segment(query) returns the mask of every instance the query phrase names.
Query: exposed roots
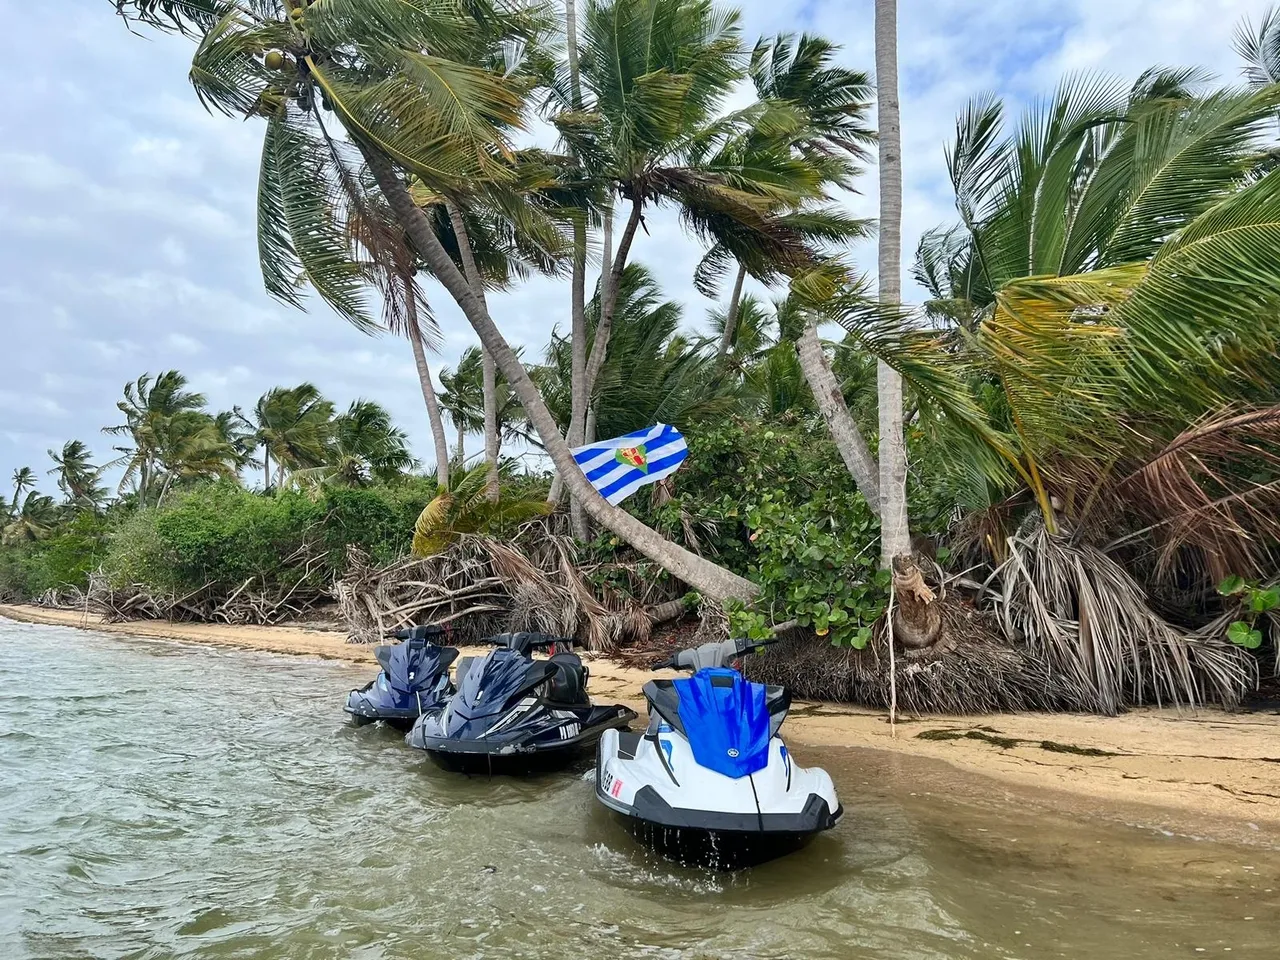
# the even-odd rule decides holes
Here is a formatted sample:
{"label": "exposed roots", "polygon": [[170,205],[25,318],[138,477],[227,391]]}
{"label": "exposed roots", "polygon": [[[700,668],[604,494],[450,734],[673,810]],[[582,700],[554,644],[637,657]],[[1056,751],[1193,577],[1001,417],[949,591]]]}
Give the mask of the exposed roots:
{"label": "exposed roots", "polygon": [[[964,603],[951,599],[936,602],[947,645],[899,654],[896,674],[898,713],[984,713],[1021,710],[1088,709],[1072,700],[1071,691],[1042,660],[1003,641],[996,620]],[[872,707],[888,708],[890,700],[890,672],[886,631],[879,629],[865,649],[834,648],[806,631],[792,631],[763,655],[746,658],[745,672],[756,681],[788,685],[794,697],[855,703]]]}
{"label": "exposed roots", "polygon": [[256,577],[250,578],[229,593],[223,585],[213,582],[188,593],[157,592],[142,584],[113,586],[104,575],[96,572],[90,575],[87,591],[73,588],[41,597],[41,605],[83,610],[99,614],[107,623],[135,620],[267,625],[304,619],[313,613],[317,606],[328,601],[327,593],[307,585],[305,578],[292,588],[268,587]]}
{"label": "exposed roots", "polygon": [[578,566],[572,538],[551,534],[544,524],[534,522],[507,543],[481,536],[464,536],[441,553],[425,558],[406,558],[386,567],[372,567],[358,551],[350,553],[347,574],[334,587],[352,642],[377,642],[399,627],[437,622],[449,628],[452,643],[469,643],[503,631],[531,630],[578,639],[589,651],[608,651],[648,639],[652,621],[644,609],[625,592],[598,588],[587,580]]}

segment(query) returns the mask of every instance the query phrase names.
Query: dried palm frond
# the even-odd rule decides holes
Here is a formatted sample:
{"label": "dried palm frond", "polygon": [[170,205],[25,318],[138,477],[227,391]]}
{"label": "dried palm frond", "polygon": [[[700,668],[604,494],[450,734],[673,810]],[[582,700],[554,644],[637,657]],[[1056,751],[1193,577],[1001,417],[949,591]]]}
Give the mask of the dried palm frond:
{"label": "dried palm frond", "polygon": [[1101,550],[1049,533],[1038,517],[1032,517],[1009,543],[1009,558],[999,571],[1003,586],[1000,607],[1001,621],[1009,637],[1025,644],[1027,652],[1046,663],[1059,681],[1068,685],[1072,698],[1095,712],[1113,715],[1128,705],[1151,702],[1192,707],[1212,702],[1229,707],[1237,705],[1256,677],[1254,663],[1237,648],[1221,638],[1180,630],[1152,612],[1144,591],[1134,578]]}
{"label": "dried palm frond", "polygon": [[1226,410],[1211,414],[1182,432],[1147,460],[1113,483],[1107,499],[1120,502],[1151,525],[1145,530],[1158,545],[1157,574],[1167,574],[1183,548],[1191,547],[1202,555],[1212,584],[1231,574],[1264,575],[1272,566],[1274,544],[1280,541],[1280,404],[1243,412]]}

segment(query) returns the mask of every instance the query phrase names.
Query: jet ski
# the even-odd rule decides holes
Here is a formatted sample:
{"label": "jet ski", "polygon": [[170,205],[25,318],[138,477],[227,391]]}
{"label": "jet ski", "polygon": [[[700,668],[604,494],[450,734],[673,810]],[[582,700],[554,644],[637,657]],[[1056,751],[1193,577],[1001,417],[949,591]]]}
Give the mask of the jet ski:
{"label": "jet ski", "polygon": [[[588,747],[595,745],[603,731],[627,727],[638,716],[626,706],[593,706],[586,692],[589,670],[570,649],[572,640],[521,631],[490,638],[499,647],[482,658],[463,660],[458,667],[458,692],[444,707],[422,715],[405,739],[410,746],[424,750],[442,767],[468,773],[522,773],[564,765]],[[549,651],[548,659],[532,659],[533,649]]]}
{"label": "jet ski", "polygon": [[402,643],[375,647],[375,655],[381,667],[378,676],[364,687],[350,692],[344,709],[358,726],[380,720],[399,729],[408,730],[423,713],[441,707],[455,691],[449,677],[449,667],[458,656],[458,649],[438,644],[445,634],[442,627],[431,625],[399,630],[394,634]]}
{"label": "jet ski", "polygon": [[731,665],[747,651],[758,652],[763,643],[744,640],[730,640],[681,651],[653,669],[672,668],[691,671],[692,677],[648,682],[643,688],[651,718],[644,734],[607,730],[601,738],[597,758],[597,799],[618,817],[633,836],[666,857],[687,864],[730,870],[756,865],[800,848],[818,833],[833,828],[843,815],[831,778],[824,770],[797,766],[777,733],[791,705],[786,688],[748,682]]}

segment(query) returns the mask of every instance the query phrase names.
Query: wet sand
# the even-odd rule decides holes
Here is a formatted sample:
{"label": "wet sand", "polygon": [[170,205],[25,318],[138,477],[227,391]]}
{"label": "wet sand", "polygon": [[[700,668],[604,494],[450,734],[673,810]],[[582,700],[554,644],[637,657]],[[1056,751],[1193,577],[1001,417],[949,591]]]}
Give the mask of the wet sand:
{"label": "wet sand", "polygon": [[[922,784],[922,792],[963,789],[1069,813],[1114,820],[1179,834],[1280,846],[1280,711],[1228,714],[1217,710],[1187,711],[1143,709],[1115,718],[1058,714],[904,717],[891,729],[883,712],[831,704],[797,702],[787,722],[787,739],[793,746],[865,748],[943,763],[961,772],[981,776],[964,787],[943,778]],[[0,616],[19,621],[77,627],[126,636],[173,640],[339,660],[363,665],[374,661],[372,647],[348,644],[342,632],[299,626],[264,627],[150,622],[107,624],[74,611],[0,605]],[[653,674],[597,658],[590,661],[592,694],[598,699],[622,702],[642,711],[641,685]]]}

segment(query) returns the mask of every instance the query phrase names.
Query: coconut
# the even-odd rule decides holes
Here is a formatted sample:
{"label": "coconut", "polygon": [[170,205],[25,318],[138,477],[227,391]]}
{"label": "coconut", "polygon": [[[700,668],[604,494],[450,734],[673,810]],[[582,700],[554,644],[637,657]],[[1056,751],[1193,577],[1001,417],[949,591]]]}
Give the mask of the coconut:
{"label": "coconut", "polygon": [[275,71],[281,71],[285,69],[287,61],[284,55],[279,51],[274,50],[267,53],[264,59],[264,62],[267,69]]}

